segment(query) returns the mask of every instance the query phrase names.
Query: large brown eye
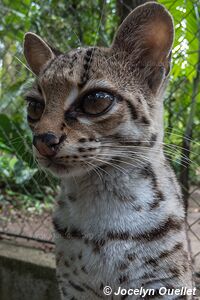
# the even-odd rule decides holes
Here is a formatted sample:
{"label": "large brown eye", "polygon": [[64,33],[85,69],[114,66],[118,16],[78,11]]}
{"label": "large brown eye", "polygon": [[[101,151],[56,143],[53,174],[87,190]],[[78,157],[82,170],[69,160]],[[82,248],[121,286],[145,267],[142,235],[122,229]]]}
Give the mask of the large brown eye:
{"label": "large brown eye", "polygon": [[33,121],[37,121],[41,118],[44,108],[44,104],[42,104],[42,103],[32,99],[33,100],[29,100],[27,111],[28,113],[28,120]]}
{"label": "large brown eye", "polygon": [[109,111],[115,102],[115,96],[106,92],[100,91],[98,92],[94,92],[85,96],[82,101],[83,101],[81,107],[82,107],[82,111],[88,115],[93,116],[98,116],[103,114]]}

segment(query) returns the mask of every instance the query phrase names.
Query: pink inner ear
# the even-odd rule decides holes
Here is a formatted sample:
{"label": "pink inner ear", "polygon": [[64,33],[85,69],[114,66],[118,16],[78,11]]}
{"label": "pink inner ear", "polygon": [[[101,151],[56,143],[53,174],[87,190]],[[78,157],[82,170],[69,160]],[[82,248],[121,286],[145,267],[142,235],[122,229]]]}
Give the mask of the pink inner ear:
{"label": "pink inner ear", "polygon": [[117,51],[126,52],[129,54],[129,58],[133,61],[133,60],[140,61],[149,65],[166,65],[168,58],[173,42],[173,37],[174,33],[173,26],[173,22],[172,18],[165,8],[161,5],[153,2],[140,6],[130,13],[120,26],[116,34],[112,47]]}
{"label": "pink inner ear", "polygon": [[149,25],[147,31],[147,44],[149,44],[149,46],[155,49],[156,48],[160,49],[161,51],[165,49],[167,53],[169,51],[172,40],[170,37],[171,33],[168,25],[160,20],[161,19],[159,19],[150,24]]}
{"label": "pink inner ear", "polygon": [[173,28],[170,28],[167,23],[163,22],[159,17],[157,20],[155,20],[145,28],[145,35],[144,33],[145,39],[145,46],[150,50],[151,54],[150,54],[153,59],[157,61],[157,63],[161,62],[166,59],[167,56],[170,51],[173,40]]}

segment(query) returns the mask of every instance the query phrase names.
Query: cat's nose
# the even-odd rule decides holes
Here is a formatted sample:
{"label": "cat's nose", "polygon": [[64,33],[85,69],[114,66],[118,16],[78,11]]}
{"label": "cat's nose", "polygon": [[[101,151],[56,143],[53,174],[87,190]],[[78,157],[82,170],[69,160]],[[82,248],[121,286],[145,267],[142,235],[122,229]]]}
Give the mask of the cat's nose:
{"label": "cat's nose", "polygon": [[64,138],[63,134],[61,137],[49,132],[47,133],[36,135],[33,138],[33,144],[37,149],[42,156],[50,157],[55,156],[58,151],[59,147],[59,145],[63,142]]}

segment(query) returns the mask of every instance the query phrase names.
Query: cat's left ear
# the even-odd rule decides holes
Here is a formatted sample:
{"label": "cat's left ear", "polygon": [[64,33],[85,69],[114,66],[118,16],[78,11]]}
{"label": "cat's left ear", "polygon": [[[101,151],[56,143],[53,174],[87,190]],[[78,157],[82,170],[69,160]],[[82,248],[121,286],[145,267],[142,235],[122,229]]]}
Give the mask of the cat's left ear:
{"label": "cat's left ear", "polygon": [[29,32],[25,34],[24,41],[24,54],[28,64],[32,71],[38,76],[40,72],[47,62],[51,60],[56,56],[48,44],[42,40],[39,36],[33,33]]}
{"label": "cat's left ear", "polygon": [[174,33],[173,21],[171,16],[164,6],[154,2],[150,2],[138,7],[130,13],[120,26],[113,41],[112,48],[115,53],[121,53],[129,62],[129,66],[139,66],[141,73],[146,77],[149,72],[149,78],[145,78],[149,81],[149,85],[153,91],[156,91],[162,80],[169,72],[170,68],[170,57]]}

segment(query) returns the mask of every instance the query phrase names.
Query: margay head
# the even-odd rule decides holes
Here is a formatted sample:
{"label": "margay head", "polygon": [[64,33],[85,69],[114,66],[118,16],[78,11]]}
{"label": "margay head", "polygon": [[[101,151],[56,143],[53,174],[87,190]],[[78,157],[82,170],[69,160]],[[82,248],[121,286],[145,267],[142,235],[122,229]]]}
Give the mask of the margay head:
{"label": "margay head", "polygon": [[136,8],[122,23],[117,32],[110,48],[90,47],[73,50],[68,53],[61,54],[54,50],[38,36],[32,33],[25,34],[24,52],[28,65],[37,77],[33,88],[26,96],[28,103],[28,121],[33,134],[33,149],[38,162],[43,166],[59,176],[82,174],[95,167],[115,165],[129,158],[133,164],[141,160],[141,154],[145,155],[154,147],[160,148],[163,135],[162,124],[162,96],[170,66],[170,56],[173,39],[173,25],[172,18],[162,5],[153,2]]}

